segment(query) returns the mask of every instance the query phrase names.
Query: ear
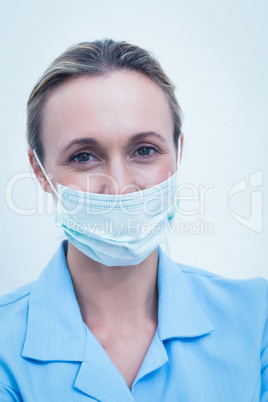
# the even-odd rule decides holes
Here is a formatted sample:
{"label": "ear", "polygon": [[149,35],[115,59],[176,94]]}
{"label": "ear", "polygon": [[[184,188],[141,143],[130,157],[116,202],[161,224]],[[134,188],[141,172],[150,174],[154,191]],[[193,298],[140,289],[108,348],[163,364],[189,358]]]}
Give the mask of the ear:
{"label": "ear", "polygon": [[46,178],[37,160],[36,159],[32,148],[29,148],[28,151],[28,155],[31,166],[36,177],[44,191],[49,192],[47,193],[52,193],[52,191],[51,187]]}

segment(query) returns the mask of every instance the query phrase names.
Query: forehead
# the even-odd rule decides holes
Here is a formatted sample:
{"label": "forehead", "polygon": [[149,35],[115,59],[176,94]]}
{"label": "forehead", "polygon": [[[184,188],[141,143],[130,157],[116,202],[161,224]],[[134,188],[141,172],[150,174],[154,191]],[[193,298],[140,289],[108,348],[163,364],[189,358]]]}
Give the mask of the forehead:
{"label": "forehead", "polygon": [[147,130],[159,132],[163,135],[173,135],[173,120],[169,105],[165,94],[161,88],[149,78],[139,73],[131,71],[117,71],[105,76],[91,77],[86,76],[75,78],[63,84],[49,95],[44,108],[43,121],[43,138],[44,142],[48,141],[61,142],[72,140],[77,135],[81,136],[90,134],[99,136],[103,135],[110,139],[118,140],[128,136],[134,132]]}

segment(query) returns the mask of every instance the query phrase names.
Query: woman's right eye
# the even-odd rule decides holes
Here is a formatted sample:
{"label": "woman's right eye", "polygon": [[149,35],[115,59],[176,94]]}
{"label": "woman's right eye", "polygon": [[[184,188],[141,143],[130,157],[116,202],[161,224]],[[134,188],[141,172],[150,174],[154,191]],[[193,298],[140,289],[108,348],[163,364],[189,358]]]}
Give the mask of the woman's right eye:
{"label": "woman's right eye", "polygon": [[90,161],[94,159],[93,155],[87,152],[81,152],[81,153],[74,155],[71,160],[79,163],[85,163]]}

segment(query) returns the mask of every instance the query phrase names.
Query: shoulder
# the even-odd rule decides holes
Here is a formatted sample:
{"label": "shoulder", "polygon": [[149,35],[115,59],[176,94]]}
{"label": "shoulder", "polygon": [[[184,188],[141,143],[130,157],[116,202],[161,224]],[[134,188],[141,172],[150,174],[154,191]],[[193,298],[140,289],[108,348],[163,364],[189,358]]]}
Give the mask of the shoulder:
{"label": "shoulder", "polygon": [[[0,297],[0,323],[1,327],[0,336],[0,344],[2,344],[3,338],[8,338],[10,343],[21,336],[22,338],[25,333],[25,331],[27,316],[29,296],[31,291],[32,286],[34,282],[32,282],[19,288],[8,294],[4,295]],[[0,348],[0,355],[3,349]]]}
{"label": "shoulder", "polygon": [[12,320],[10,319],[16,316],[21,317],[27,313],[28,301],[32,286],[34,282],[30,283],[18,288],[12,292],[4,295],[0,297],[0,315],[1,327],[2,331],[5,327],[5,324],[11,324]]}
{"label": "shoulder", "polygon": [[191,266],[175,262],[178,268],[183,272],[184,276],[190,284],[199,283],[197,284],[203,283],[207,288],[210,287],[211,289],[216,288],[219,290],[220,288],[224,289],[229,293],[241,291],[242,292],[247,291],[248,296],[252,293],[261,291],[266,298],[268,290],[268,281],[261,277],[255,277],[247,279],[237,279],[227,278],[206,270]]}
{"label": "shoulder", "polygon": [[252,319],[258,316],[262,319],[267,318],[268,302],[267,298],[268,290],[268,282],[265,278],[258,277],[246,279],[235,279],[227,278],[201,268],[184,264],[173,260],[159,247],[159,265],[161,273],[167,273],[166,276],[177,285],[178,289],[181,282],[184,285],[196,300],[201,308],[204,306],[206,311],[213,310],[224,313],[229,311],[233,313],[237,311],[250,317],[250,313],[252,313]]}
{"label": "shoulder", "polygon": [[4,307],[10,305],[17,302],[22,299],[24,299],[28,297],[30,293],[32,285],[35,282],[32,282],[22,286],[7,294],[0,296],[0,311],[4,311],[3,308]]}
{"label": "shoulder", "polygon": [[13,380],[13,376],[14,368],[20,360],[21,353],[25,338],[28,311],[29,297],[33,283],[30,283],[17,289],[11,293],[4,295],[0,297],[0,329],[1,327],[0,336],[0,383],[4,383],[0,385],[0,399],[3,392],[3,396],[7,394],[14,396],[12,392],[15,392],[16,388],[16,384]]}
{"label": "shoulder", "polygon": [[247,279],[230,279],[199,268],[186,265],[176,262],[177,268],[181,270],[191,290],[197,299],[199,303],[205,305],[206,309],[221,312],[226,315],[231,315],[235,317],[246,318],[251,326],[255,322],[262,326],[266,323],[268,308],[268,282],[265,278],[258,277]]}
{"label": "shoulder", "polygon": [[196,275],[201,277],[212,278],[224,278],[212,272],[196,267],[180,263],[181,262],[175,262],[175,263],[179,269],[180,268],[183,273],[191,275]]}

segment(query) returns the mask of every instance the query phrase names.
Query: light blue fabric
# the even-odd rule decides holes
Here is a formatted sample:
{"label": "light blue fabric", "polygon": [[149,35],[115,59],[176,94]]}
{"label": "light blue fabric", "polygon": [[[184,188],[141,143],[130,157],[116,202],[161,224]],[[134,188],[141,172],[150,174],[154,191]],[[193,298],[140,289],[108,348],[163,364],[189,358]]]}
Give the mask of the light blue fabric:
{"label": "light blue fabric", "polygon": [[172,262],[159,247],[158,289],[159,295],[158,328],[131,390],[127,386],[123,378],[99,343],[82,321],[65,258],[67,243],[64,242],[37,281],[0,298],[0,401],[51,402],[76,402],[94,400],[105,402],[175,402],[179,401],[192,402],[268,402],[268,355],[267,296],[268,282],[260,278],[248,280],[229,280],[199,269]]}

